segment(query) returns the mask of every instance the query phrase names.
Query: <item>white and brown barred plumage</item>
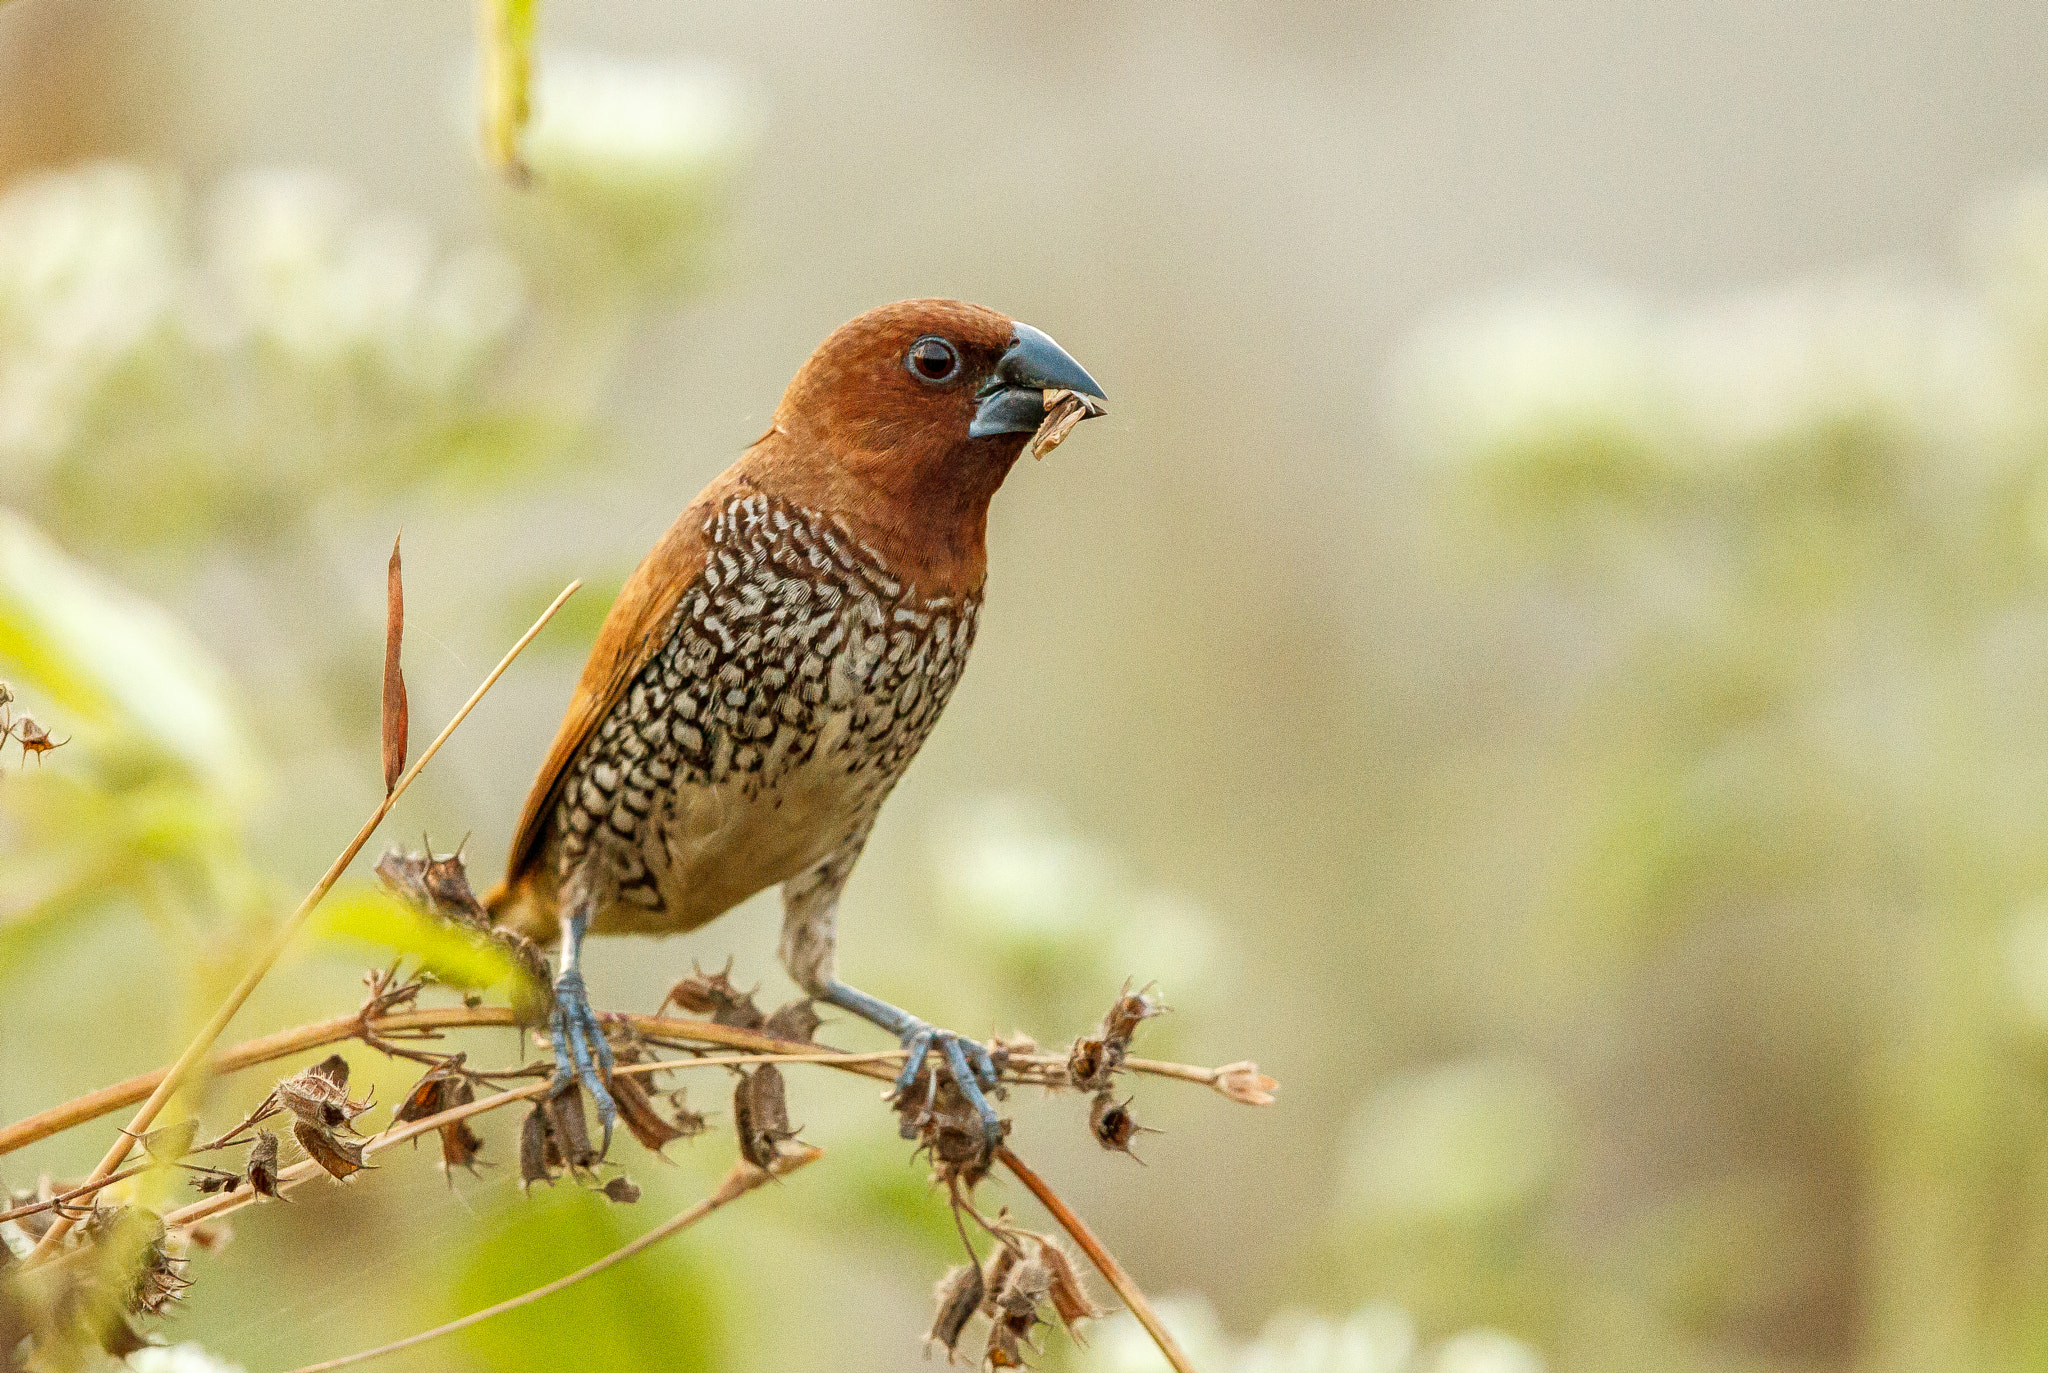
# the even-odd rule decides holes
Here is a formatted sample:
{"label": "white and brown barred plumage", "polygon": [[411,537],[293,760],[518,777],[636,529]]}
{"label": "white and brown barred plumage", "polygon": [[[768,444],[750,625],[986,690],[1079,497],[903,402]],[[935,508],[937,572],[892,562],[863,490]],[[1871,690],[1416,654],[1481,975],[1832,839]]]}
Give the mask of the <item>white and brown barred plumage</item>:
{"label": "white and brown barred plumage", "polygon": [[859,848],[881,804],[933,727],[966,662],[979,594],[930,594],[893,576],[883,555],[834,517],[756,493],[735,495],[705,517],[706,564],[677,606],[661,646],[634,678],[568,771],[555,805],[538,870],[560,882],[593,862],[603,877],[596,932],[693,929],[752,893]]}

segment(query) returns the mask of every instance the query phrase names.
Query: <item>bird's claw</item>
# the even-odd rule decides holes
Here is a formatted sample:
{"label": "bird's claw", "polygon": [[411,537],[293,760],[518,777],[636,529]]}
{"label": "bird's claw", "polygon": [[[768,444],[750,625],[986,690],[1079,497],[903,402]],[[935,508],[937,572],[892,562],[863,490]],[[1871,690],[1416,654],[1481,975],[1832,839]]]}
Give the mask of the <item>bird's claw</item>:
{"label": "bird's claw", "polygon": [[989,1051],[981,1044],[954,1031],[941,1030],[921,1021],[914,1021],[903,1032],[900,1040],[906,1052],[905,1064],[895,1083],[893,1099],[903,1101],[918,1081],[930,1051],[937,1047],[963,1099],[977,1114],[989,1149],[995,1148],[1003,1138],[1002,1121],[984,1093],[999,1086],[999,1076]]}
{"label": "bird's claw", "polygon": [[555,1005],[550,1017],[550,1035],[556,1067],[552,1085],[556,1091],[572,1083],[579,1083],[589,1092],[595,1104],[604,1135],[600,1156],[607,1153],[617,1114],[615,1103],[605,1084],[615,1063],[602,1027],[590,1003],[581,972],[573,968],[562,973],[554,983]]}

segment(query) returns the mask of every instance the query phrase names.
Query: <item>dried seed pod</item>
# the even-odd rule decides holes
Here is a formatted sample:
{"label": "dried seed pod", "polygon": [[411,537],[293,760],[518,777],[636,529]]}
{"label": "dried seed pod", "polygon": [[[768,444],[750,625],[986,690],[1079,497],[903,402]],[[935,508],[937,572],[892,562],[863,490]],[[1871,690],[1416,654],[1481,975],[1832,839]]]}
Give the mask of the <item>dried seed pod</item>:
{"label": "dried seed pod", "polygon": [[275,1089],[276,1100],[299,1122],[327,1132],[353,1128],[353,1121],[370,1108],[371,1100],[351,1101],[347,1095],[348,1064],[337,1054],[278,1083]]}
{"label": "dried seed pod", "polygon": [[953,1363],[961,1334],[982,1303],[985,1289],[980,1264],[971,1263],[950,1268],[934,1289],[936,1308],[934,1320],[926,1336],[927,1345],[938,1345],[946,1350],[948,1364]]}
{"label": "dried seed pod", "polygon": [[1124,1152],[1137,1159],[1129,1147],[1131,1140],[1140,1133],[1158,1133],[1158,1131],[1139,1125],[1130,1111],[1130,1098],[1121,1103],[1116,1102],[1111,1094],[1105,1091],[1095,1097],[1091,1107],[1090,1120],[1091,1131],[1105,1150]]}
{"label": "dried seed pod", "polygon": [[1020,1247],[1007,1243],[998,1243],[983,1262],[982,1271],[984,1295],[981,1305],[982,1312],[993,1318],[999,1314],[998,1298],[1002,1292],[1012,1271],[1022,1259]]}
{"label": "dried seed pod", "polygon": [[[463,1167],[474,1173],[477,1159],[484,1144],[482,1137],[476,1133],[467,1119],[452,1121],[440,1127],[438,1132],[441,1140],[443,1168],[451,1175],[455,1167]],[[444,1095],[445,1109],[471,1104],[475,1098],[474,1086],[465,1078],[456,1078]]]}
{"label": "dried seed pod", "polygon": [[202,1169],[191,1179],[192,1185],[202,1195],[234,1192],[241,1181],[241,1175],[223,1169]]}
{"label": "dried seed pod", "polygon": [[533,1183],[543,1181],[553,1185],[555,1176],[548,1162],[549,1154],[556,1152],[551,1146],[548,1114],[542,1104],[536,1103],[522,1124],[519,1153],[522,1189],[529,1188]]}
{"label": "dried seed pod", "polygon": [[775,1039],[797,1043],[811,1043],[814,1034],[822,1023],[811,999],[806,996],[786,1004],[768,1016],[762,1026],[763,1033]]}
{"label": "dried seed pod", "polygon": [[393,894],[417,906],[426,907],[430,905],[426,882],[426,872],[430,859],[427,853],[414,853],[394,844],[381,855],[373,869],[374,876]]}
{"label": "dried seed pod", "polygon": [[674,1126],[679,1133],[680,1138],[689,1139],[701,1134],[708,1128],[704,1114],[687,1109],[685,1090],[679,1089],[669,1096]]}
{"label": "dried seed pod", "polygon": [[1127,1046],[1143,1021],[1163,1013],[1167,1008],[1152,994],[1153,988],[1149,985],[1135,994],[1125,991],[1113,1005],[1103,1021],[1103,1038],[1110,1040],[1120,1040]]}
{"label": "dried seed pod", "polygon": [[1049,1277],[1048,1296],[1057,1316],[1076,1343],[1082,1342],[1076,1327],[1077,1321],[1100,1318],[1104,1313],[1095,1306],[1081,1274],[1063,1248],[1052,1240],[1040,1238],[1038,1242],[1038,1259],[1045,1264]]}
{"label": "dried seed pod", "polygon": [[433,1066],[413,1086],[392,1116],[393,1123],[404,1123],[426,1119],[454,1106],[474,1099],[472,1088],[468,1096],[458,1100],[454,1094],[458,1087],[469,1087],[461,1071],[466,1055],[458,1054]]}
{"label": "dried seed pod", "polygon": [[277,1184],[279,1144],[278,1135],[266,1130],[257,1133],[248,1158],[248,1177],[254,1191],[261,1196],[275,1198],[280,1196]]}
{"label": "dried seed pod", "polygon": [[636,1204],[642,1196],[641,1189],[629,1177],[622,1175],[608,1181],[602,1189],[604,1195],[611,1201],[618,1204]]}
{"label": "dried seed pod", "polygon": [[319,1126],[302,1119],[294,1122],[293,1134],[296,1141],[312,1160],[333,1178],[343,1180],[364,1169],[364,1145],[361,1140],[340,1135],[333,1129]]}
{"label": "dried seed pod", "polygon": [[1114,1054],[1105,1040],[1098,1037],[1076,1039],[1070,1051],[1067,1067],[1067,1074],[1072,1085],[1079,1090],[1096,1091],[1106,1088],[1113,1079],[1114,1069],[1121,1060],[1121,1054]]}
{"label": "dried seed pod", "polygon": [[1213,1084],[1216,1090],[1230,1099],[1244,1104],[1258,1106],[1273,1105],[1279,1085],[1276,1080],[1262,1073],[1254,1061],[1241,1061],[1218,1068]]}
{"label": "dried seed pod", "polygon": [[735,1089],[734,1118],[741,1155],[758,1168],[769,1170],[780,1155],[780,1143],[796,1137],[797,1131],[790,1127],[783,1079],[774,1064],[763,1064],[742,1075]]}
{"label": "dried seed pod", "polygon": [[40,764],[42,755],[69,742],[68,738],[60,740],[55,739],[30,716],[23,715],[14,723],[14,735],[23,752],[24,766],[29,755],[33,752]]}
{"label": "dried seed pod", "polygon": [[476,930],[489,928],[489,918],[468,881],[462,851],[458,851],[435,859],[429,851],[423,874],[423,885],[432,909],[438,915]]}
{"label": "dried seed pod", "polygon": [[601,1156],[590,1142],[580,1086],[573,1080],[543,1099],[549,1130],[549,1137],[558,1160],[573,1172],[588,1171],[600,1161]]}
{"label": "dried seed pod", "polygon": [[729,980],[731,965],[730,959],[725,968],[715,973],[706,973],[699,967],[672,987],[662,1007],[672,1003],[692,1015],[707,1015],[716,1023],[749,1030],[760,1029],[766,1020],[750,993],[740,993]]}
{"label": "dried seed pod", "polygon": [[323,1078],[331,1082],[336,1088],[345,1090],[350,1077],[350,1067],[346,1059],[339,1053],[335,1053],[303,1071],[307,1074]]}
{"label": "dried seed pod", "polygon": [[553,1012],[554,999],[551,971],[546,956],[534,942],[504,926],[493,926],[490,936],[502,945],[521,969],[522,975],[514,979],[509,998],[515,1021],[522,1027],[544,1026]]}
{"label": "dried seed pod", "polygon": [[686,1132],[679,1126],[663,1119],[656,1110],[651,1096],[640,1077],[617,1076],[611,1080],[610,1088],[620,1118],[633,1136],[644,1148],[658,1154],[667,1143],[685,1137]]}

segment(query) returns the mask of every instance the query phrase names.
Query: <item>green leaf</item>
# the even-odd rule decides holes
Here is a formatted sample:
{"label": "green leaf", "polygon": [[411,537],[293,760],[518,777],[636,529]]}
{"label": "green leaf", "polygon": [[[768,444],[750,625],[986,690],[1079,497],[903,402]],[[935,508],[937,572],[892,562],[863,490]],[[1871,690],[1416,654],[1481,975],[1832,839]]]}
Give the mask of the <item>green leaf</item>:
{"label": "green leaf", "polygon": [[327,900],[313,919],[314,928],[321,941],[370,947],[416,959],[421,969],[450,986],[477,989],[492,988],[526,975],[502,947],[488,938],[431,916],[376,888],[360,887],[341,892]]}

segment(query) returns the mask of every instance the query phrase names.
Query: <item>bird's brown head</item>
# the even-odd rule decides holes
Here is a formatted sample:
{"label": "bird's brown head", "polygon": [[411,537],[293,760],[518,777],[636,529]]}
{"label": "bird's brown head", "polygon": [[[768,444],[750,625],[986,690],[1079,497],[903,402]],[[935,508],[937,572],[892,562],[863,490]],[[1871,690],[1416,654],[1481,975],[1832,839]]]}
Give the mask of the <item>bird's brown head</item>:
{"label": "bird's brown head", "polygon": [[870,525],[939,544],[971,543],[978,554],[989,500],[1047,414],[1041,397],[1046,389],[1071,389],[1101,399],[1102,391],[1089,374],[1044,333],[986,308],[952,300],[920,299],[880,307],[840,327],[814,352],[788,387],[760,452],[764,473],[789,495]]}

